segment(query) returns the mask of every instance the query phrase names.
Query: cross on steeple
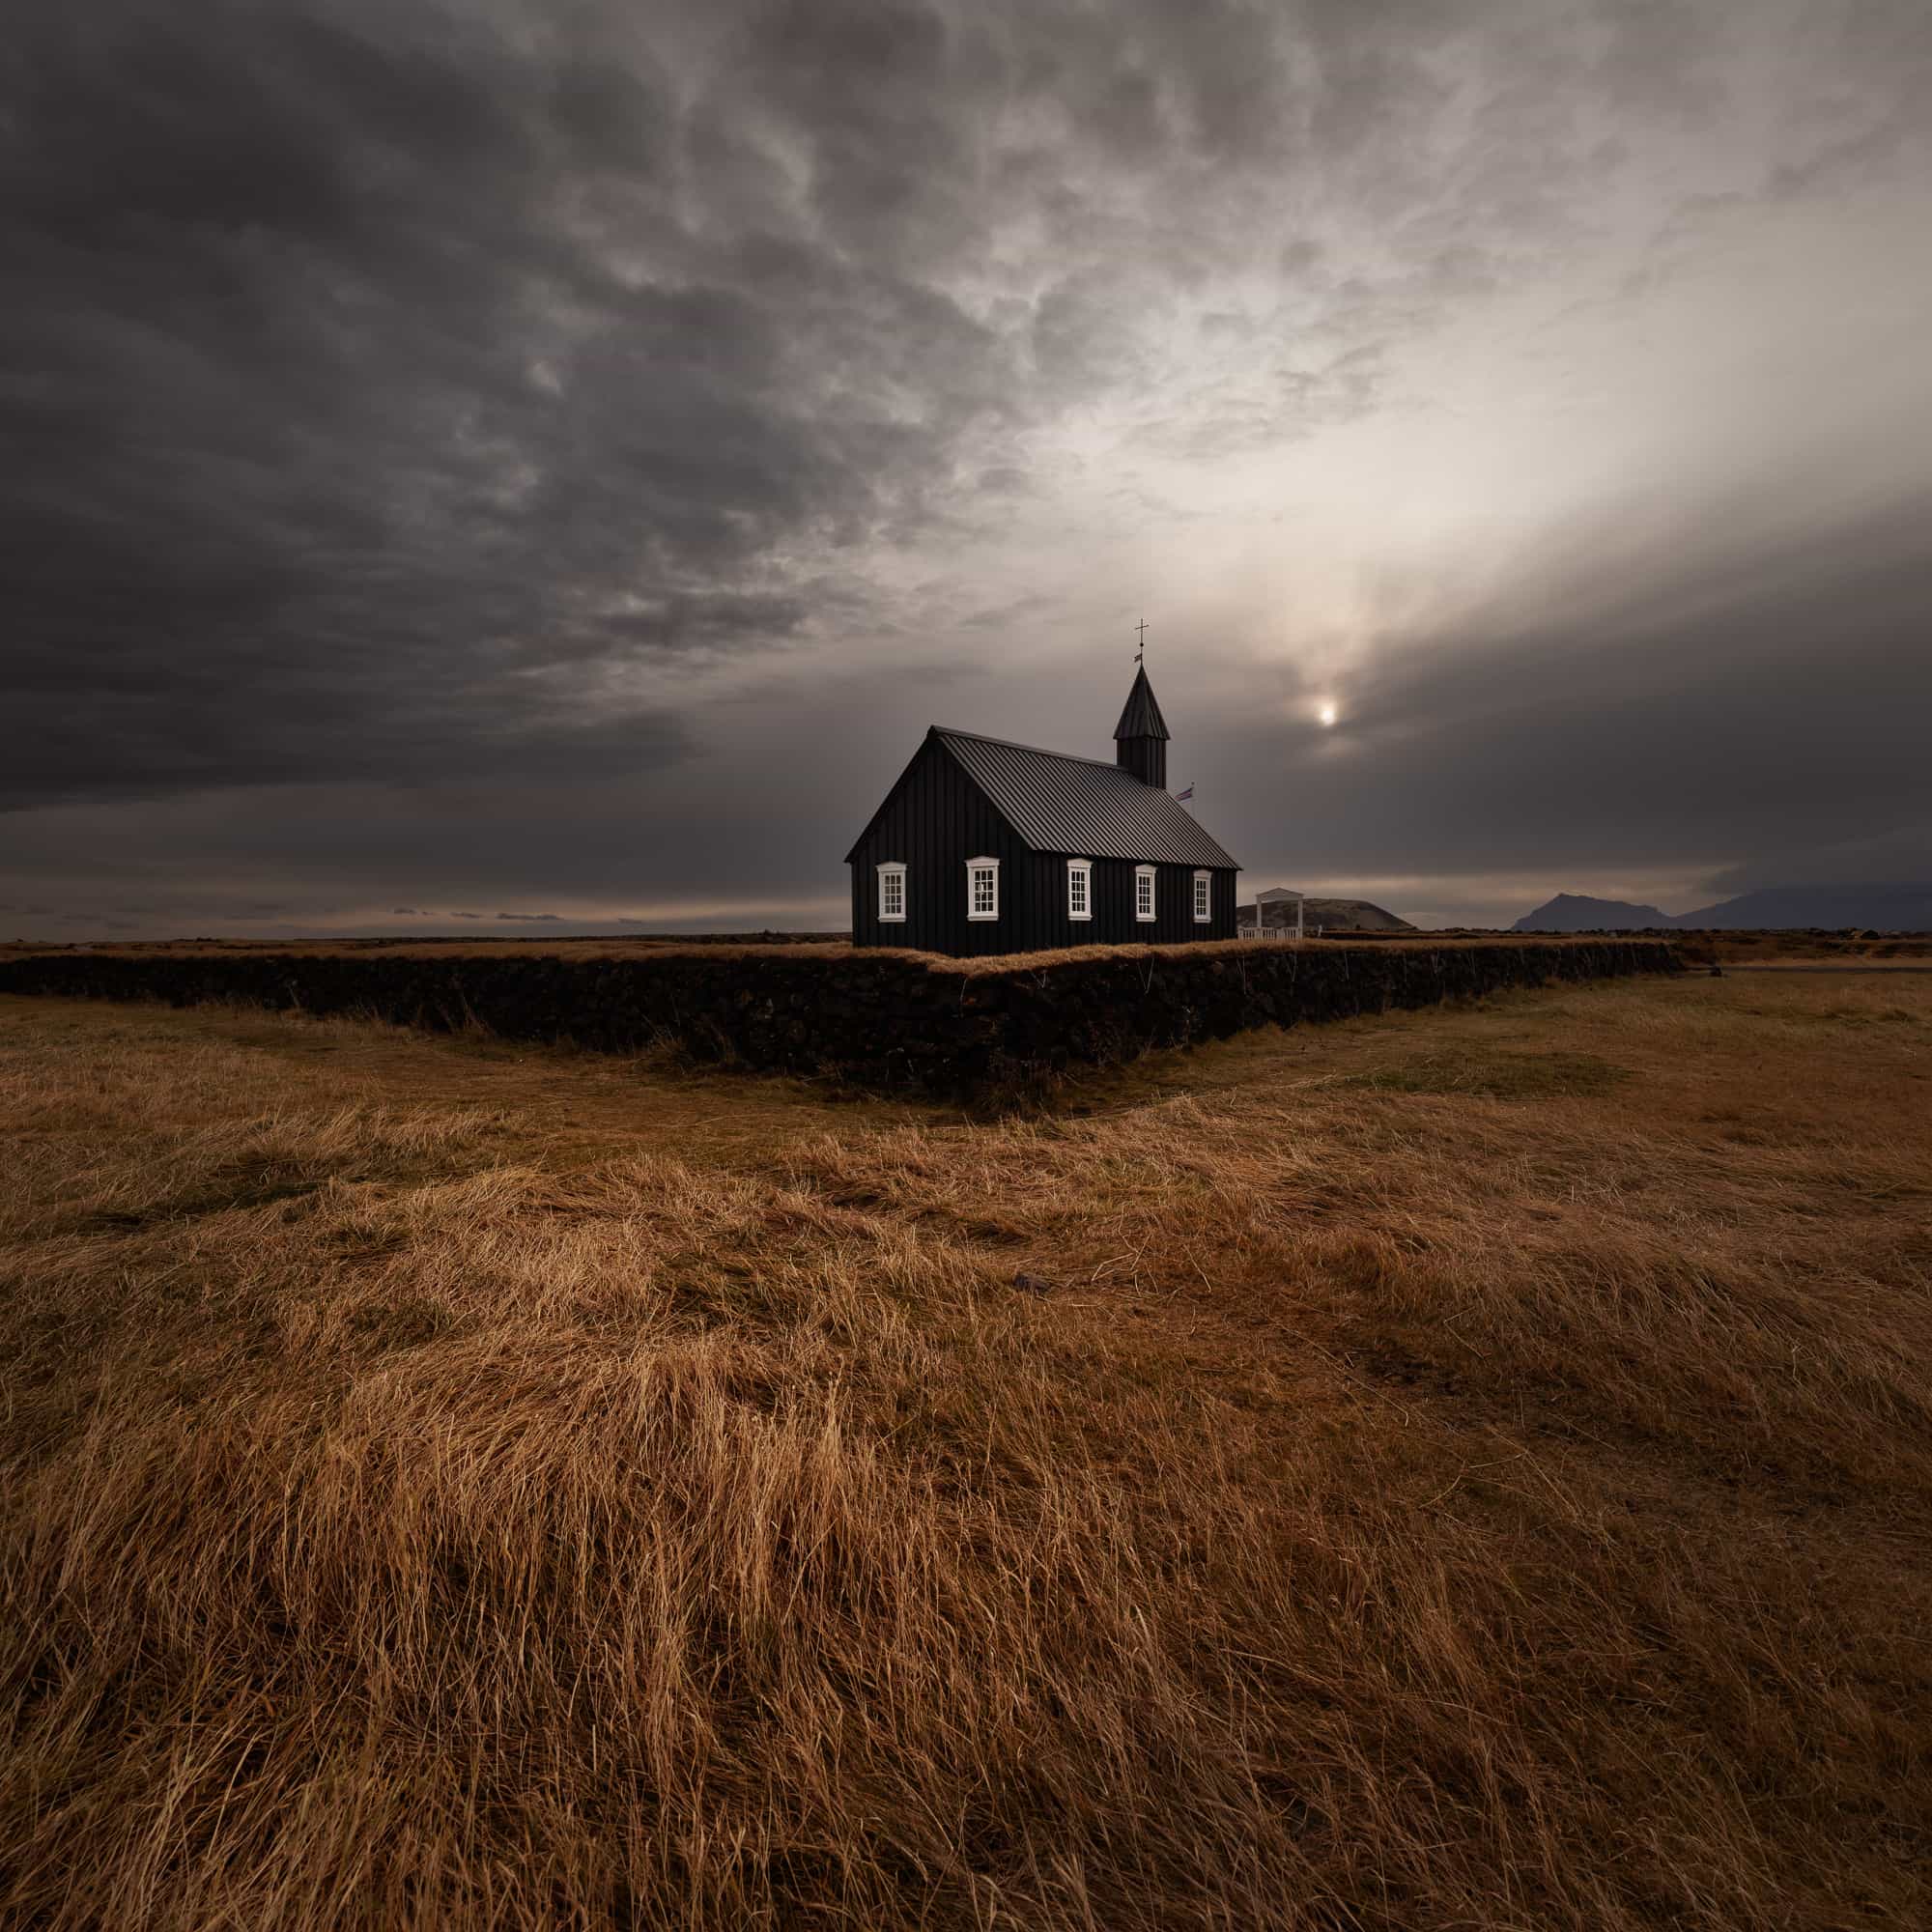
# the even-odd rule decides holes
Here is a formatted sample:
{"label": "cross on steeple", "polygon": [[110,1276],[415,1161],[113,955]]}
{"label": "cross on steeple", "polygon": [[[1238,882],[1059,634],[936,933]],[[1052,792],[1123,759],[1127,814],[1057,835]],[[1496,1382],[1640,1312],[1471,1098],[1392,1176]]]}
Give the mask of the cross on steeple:
{"label": "cross on steeple", "polygon": [[1144,618],[1136,626],[1139,641],[1136,656],[1136,662],[1139,666],[1144,662],[1145,640],[1145,633],[1148,627]]}

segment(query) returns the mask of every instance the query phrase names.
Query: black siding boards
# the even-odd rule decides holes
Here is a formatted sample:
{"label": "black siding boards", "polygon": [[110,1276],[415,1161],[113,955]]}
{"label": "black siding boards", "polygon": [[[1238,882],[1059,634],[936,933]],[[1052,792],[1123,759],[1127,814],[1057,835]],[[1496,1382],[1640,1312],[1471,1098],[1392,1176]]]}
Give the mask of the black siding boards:
{"label": "black siding boards", "polygon": [[[1154,922],[1141,923],[1133,915],[1136,861],[1081,853],[1033,851],[937,735],[928,735],[850,853],[853,941],[858,947],[898,947],[957,956],[982,956],[1092,945],[1172,944],[1236,937],[1236,867],[1210,867],[1210,920],[1193,919],[1193,865],[1157,864]],[[995,922],[967,918],[967,860],[986,856],[1000,861],[1000,916]],[[878,917],[878,865],[905,864],[906,920],[883,923]],[[1067,859],[1092,859],[1092,920],[1076,922],[1067,914]]]}
{"label": "black siding boards", "polygon": [[[1236,936],[1236,873],[1231,868],[1212,868],[1208,923],[1192,918],[1194,867],[1162,865],[1155,868],[1155,921],[1145,923],[1134,918],[1135,863],[1123,860],[1094,859],[1092,879],[1093,920],[1076,923],[1067,912],[1066,855],[1031,853],[940,747],[927,743],[861,841],[852,858],[852,926],[855,946],[901,947],[964,957],[1102,944],[1171,944]],[[991,856],[1000,861],[1000,918],[992,923],[967,919],[967,859]],[[889,861],[907,866],[905,922],[880,923],[876,867]]]}
{"label": "black siding boards", "polygon": [[[854,945],[899,947],[967,957],[1038,949],[1065,942],[1039,937],[1037,897],[1026,847],[944,748],[928,737],[851,854]],[[1000,860],[1000,917],[994,922],[967,920],[967,861],[980,856]],[[878,921],[877,866],[890,861],[906,864],[906,919],[902,923]]]}
{"label": "black siding boards", "polygon": [[1166,788],[1166,744],[1151,736],[1121,740],[1117,755],[1117,763],[1149,786],[1161,789]]}
{"label": "black siding boards", "polygon": [[1054,948],[1096,944],[1172,944],[1236,937],[1236,872],[1228,868],[1210,868],[1210,921],[1198,923],[1193,917],[1193,867],[1163,865],[1155,867],[1155,919],[1145,923],[1135,917],[1135,861],[1098,858],[1093,861],[1092,887],[1093,920],[1076,923],[1067,913],[1066,866],[1069,855],[1035,855],[1045,885],[1045,911],[1041,928],[1051,935],[1041,945]]}

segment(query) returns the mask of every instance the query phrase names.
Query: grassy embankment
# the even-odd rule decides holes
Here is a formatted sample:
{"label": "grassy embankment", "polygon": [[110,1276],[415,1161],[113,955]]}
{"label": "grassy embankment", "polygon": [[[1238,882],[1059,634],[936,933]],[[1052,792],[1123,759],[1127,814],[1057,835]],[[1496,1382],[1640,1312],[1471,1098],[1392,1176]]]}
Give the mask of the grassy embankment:
{"label": "grassy embankment", "polygon": [[[852,951],[846,934],[710,934],[494,938],[457,933],[412,938],[357,938],[289,940],[237,939],[73,942],[0,940],[0,958],[42,952],[101,952],[140,957],[157,954],[295,952],[308,954],[509,957],[550,954],[567,958],[639,958],[700,949],[715,955],[779,947],[843,953]],[[1797,930],[1690,930],[1645,935],[1671,939],[1693,963],[1932,966],[1932,934]],[[1367,941],[1381,947],[1439,948],[1446,943],[1471,944],[1578,941],[1592,935],[1520,934],[1457,930],[1437,935],[1430,932],[1335,932],[1310,947]],[[938,970],[973,972],[999,971],[1010,956],[952,961],[918,955]]]}
{"label": "grassy embankment", "polygon": [[984,1123],[739,1077],[253,1013],[0,1001],[0,1345],[6,1351],[0,1471],[0,1918],[38,1925],[582,1924],[1470,1927],[1924,1924],[1932,1906],[1932,985],[1755,978],[1592,986],[1241,1040],[1093,1080],[1052,1115]]}

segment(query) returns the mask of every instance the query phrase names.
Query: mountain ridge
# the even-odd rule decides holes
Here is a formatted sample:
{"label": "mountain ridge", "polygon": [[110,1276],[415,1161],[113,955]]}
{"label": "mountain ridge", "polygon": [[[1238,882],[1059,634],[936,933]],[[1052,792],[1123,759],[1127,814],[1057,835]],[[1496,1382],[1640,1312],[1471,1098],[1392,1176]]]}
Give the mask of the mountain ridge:
{"label": "mountain ridge", "polygon": [[1646,904],[1561,893],[1515,922],[1510,930],[1523,932],[1616,929],[1749,930],[1866,928],[1898,931],[1932,931],[1932,882],[1874,882],[1844,886],[1801,885],[1762,888],[1675,916]]}

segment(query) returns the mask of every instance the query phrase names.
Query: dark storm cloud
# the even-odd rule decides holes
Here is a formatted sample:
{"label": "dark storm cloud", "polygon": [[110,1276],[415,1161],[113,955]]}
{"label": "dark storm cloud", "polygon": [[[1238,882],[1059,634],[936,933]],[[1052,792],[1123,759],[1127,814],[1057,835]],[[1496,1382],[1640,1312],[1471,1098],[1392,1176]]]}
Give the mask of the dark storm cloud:
{"label": "dark storm cloud", "polygon": [[[1404,111],[1433,96],[1446,28],[1430,6],[942,6],[831,0],[735,9],[453,7],[360,0],[106,5],[15,9],[0,86],[1,349],[5,435],[7,804],[314,778],[565,777],[681,751],[689,722],[653,711],[627,680],[666,659],[769,649],[863,595],[840,562],[942,515],[958,452],[1137,374],[1125,310],[1155,283],[1185,284],[1222,259],[1275,179],[1316,159],[1376,205],[1398,206],[1419,179]],[[1064,267],[995,327],[963,307],[954,287],[1012,222],[1037,224]],[[1364,400],[1375,352],[1355,349],[1281,371],[1273,406],[1325,421]],[[1236,431],[1170,428],[1186,448]],[[1523,197],[1527,175],[1481,190]]]}
{"label": "dark storm cloud", "polygon": [[[999,409],[974,326],[941,297],[782,217],[767,156],[748,149],[714,113],[689,107],[620,9],[554,28],[484,10],[224,5],[36,9],[12,21],[0,109],[5,433],[7,803],[297,778],[439,776],[482,768],[559,776],[679,747],[682,725],[622,699],[621,673],[651,658],[768,646],[798,630],[807,604],[781,552],[851,541],[910,509],[959,422]],[[859,205],[868,194],[856,157],[840,194]],[[897,407],[918,369],[917,412]]]}

